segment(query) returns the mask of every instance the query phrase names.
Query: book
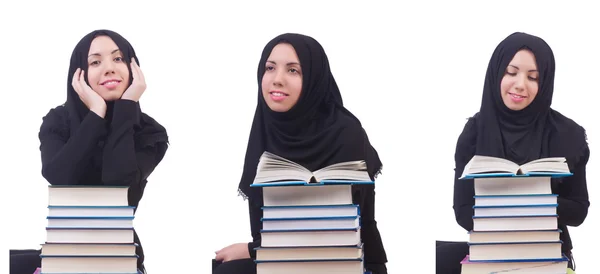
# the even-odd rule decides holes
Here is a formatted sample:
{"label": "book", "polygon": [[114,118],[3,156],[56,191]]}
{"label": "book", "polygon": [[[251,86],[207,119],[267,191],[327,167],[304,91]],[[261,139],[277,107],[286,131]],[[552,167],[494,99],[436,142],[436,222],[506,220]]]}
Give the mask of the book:
{"label": "book", "polygon": [[506,159],[496,157],[477,155],[475,155],[466,165],[460,178],[465,179],[477,177],[500,176],[550,176],[554,177],[559,176],[565,176],[572,175],[565,158],[563,157],[552,157],[539,159],[520,165]]}
{"label": "book", "polygon": [[508,231],[521,230],[553,230],[558,229],[558,224],[557,222],[558,214],[550,214],[548,215],[516,216],[473,216],[473,231],[503,231],[510,230]]}
{"label": "book", "polygon": [[553,193],[552,178],[566,177],[572,175],[564,157],[541,158],[521,165],[505,159],[487,156],[475,155],[467,164],[459,179],[472,179],[474,192],[473,221],[473,229],[469,233],[469,253],[461,263],[461,274],[511,272],[509,273],[564,273],[568,261],[561,253],[562,242],[560,238],[561,231],[558,227],[557,195]]}
{"label": "book", "polygon": [[501,260],[471,261],[468,254],[461,262],[462,268],[461,273],[464,274],[499,273],[539,274],[560,273],[566,273],[569,259],[563,254],[562,258],[558,259],[537,259],[529,260],[525,259],[511,260]]}
{"label": "book", "polygon": [[[263,205],[268,207],[281,206],[328,206],[347,205],[353,203],[352,190],[353,183],[337,181],[325,181],[318,183],[292,182],[277,182],[266,184],[252,184],[251,187],[262,187],[263,191]],[[373,182],[369,183],[365,182],[356,183],[359,184],[373,184]]]}
{"label": "book", "polygon": [[66,216],[48,216],[47,218],[48,222],[47,227],[52,228],[126,228],[133,227],[134,216]]}
{"label": "book", "polygon": [[557,211],[558,204],[540,204],[536,205],[535,204],[531,205],[501,205],[479,206],[473,206],[474,212],[474,217],[487,216],[523,216],[550,215],[554,215],[558,214],[558,209]]}
{"label": "book", "polygon": [[46,241],[42,245],[40,257],[41,261],[41,274],[48,273],[113,273],[132,274],[141,273],[137,267],[138,256],[136,252],[137,245],[134,241],[134,235],[133,224],[135,207],[128,205],[128,186],[74,185],[49,185],[48,190],[48,211],[46,231]]}
{"label": "book", "polygon": [[137,265],[138,255],[113,255],[95,256],[77,255],[73,256],[59,255],[40,255],[41,259],[41,265],[42,273],[111,273],[134,274],[138,273]]}
{"label": "book", "polygon": [[542,204],[558,204],[558,194],[542,194],[540,195],[474,195],[475,202],[475,206],[513,206],[517,205],[520,206]]}
{"label": "book", "polygon": [[128,186],[103,186],[81,185],[48,185],[48,206],[75,206],[79,207],[83,206],[87,207],[96,206],[128,206]]}
{"label": "book", "polygon": [[333,164],[317,170],[312,171],[299,164],[269,152],[265,151],[261,156],[257,169],[256,175],[253,184],[260,184],[285,181],[319,182],[329,180],[354,181],[372,181],[367,171],[366,163],[364,160],[350,161]]}
{"label": "book", "polygon": [[256,260],[261,261],[286,260],[316,260],[321,259],[321,260],[344,259],[355,259],[363,256],[363,244],[357,244],[359,245],[337,246],[310,246],[300,247],[296,246],[268,247],[256,247]]}
{"label": "book", "polygon": [[529,241],[525,242],[483,243],[469,243],[469,260],[473,262],[491,260],[535,260],[540,258],[561,260],[562,256],[561,247],[563,242],[559,240],[557,241],[539,241],[533,242]]}
{"label": "book", "polygon": [[42,243],[41,255],[51,255],[74,256],[103,256],[118,255],[122,256],[127,255],[135,255],[135,250],[139,245],[135,243],[64,243]]}
{"label": "book", "polygon": [[547,195],[552,194],[551,177],[547,176],[533,176],[531,177],[492,177],[474,178],[474,190],[476,196],[493,196],[516,195]]}
{"label": "book", "polygon": [[257,273],[264,274],[277,274],[281,273],[292,274],[304,274],[308,273],[315,274],[329,274],[333,273],[356,274],[365,274],[363,257],[359,258],[345,259],[323,259],[301,260],[269,260],[271,261],[256,260]]}
{"label": "book", "polygon": [[350,204],[346,204],[342,205],[328,205],[306,206],[262,206],[263,214],[263,218],[280,218],[285,217],[290,218],[313,217],[342,216],[353,216],[360,215],[360,210],[358,205]]}
{"label": "book", "polygon": [[134,232],[133,227],[125,228],[80,227],[46,227],[46,243],[64,243],[62,244],[71,243],[117,243],[122,244],[134,242]]}
{"label": "book", "polygon": [[256,248],[257,254],[255,261],[258,274],[293,273],[354,273],[358,274],[369,273],[364,271],[361,233],[361,219],[359,206],[354,204],[352,192],[354,185],[374,184],[366,170],[365,161],[351,161],[333,164],[317,170],[312,171],[299,164],[269,152],[264,152],[259,161],[255,179],[251,186],[261,188],[263,199],[261,225],[261,246]]}
{"label": "book", "polygon": [[327,229],[331,228],[346,229],[355,228],[360,226],[360,216],[357,215],[353,216],[339,216],[317,217],[293,217],[271,218],[263,218],[261,219],[263,230],[268,230],[302,229]]}
{"label": "book", "polygon": [[269,230],[261,229],[261,247],[286,247],[331,246],[337,246],[360,245],[362,241],[360,234],[361,230],[360,226],[355,228],[351,228],[337,229],[333,228],[323,229],[293,229]]}
{"label": "book", "polygon": [[68,216],[130,216],[134,216],[135,206],[48,206],[48,216],[52,217],[59,216],[63,217]]}
{"label": "book", "polygon": [[558,229],[552,230],[522,230],[490,231],[469,231],[469,243],[498,243],[521,242],[536,242],[559,241],[562,230]]}

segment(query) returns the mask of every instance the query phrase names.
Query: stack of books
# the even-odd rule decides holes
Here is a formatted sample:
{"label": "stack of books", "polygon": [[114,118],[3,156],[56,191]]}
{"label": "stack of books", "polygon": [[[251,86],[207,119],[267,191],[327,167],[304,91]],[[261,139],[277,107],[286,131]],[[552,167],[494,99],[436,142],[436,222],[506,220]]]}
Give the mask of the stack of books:
{"label": "stack of books", "polygon": [[559,237],[562,231],[558,228],[557,195],[552,194],[551,178],[560,178],[572,175],[564,158],[546,158],[533,161],[520,166],[505,159],[476,155],[466,166],[461,179],[474,179],[475,200],[473,222],[473,230],[469,232],[469,254],[462,262],[462,274],[489,273],[529,273],[533,274],[566,273],[568,260],[561,250],[562,242]]}
{"label": "stack of books", "polygon": [[256,249],[257,274],[303,274],[307,273],[316,274],[344,273],[351,274],[364,274],[364,270],[362,242],[360,234],[361,228],[360,207],[352,202],[352,187],[356,184],[375,184],[368,175],[364,161],[358,161],[335,164],[313,172],[298,164],[265,151],[260,160],[255,180],[251,187],[262,187],[264,200],[261,236],[261,246]]}
{"label": "stack of books", "polygon": [[63,186],[53,185],[49,187],[48,224],[46,228],[46,242],[42,244],[41,255],[41,273],[107,273],[138,274],[136,248],[133,229],[134,208],[128,205],[128,187],[112,186]]}

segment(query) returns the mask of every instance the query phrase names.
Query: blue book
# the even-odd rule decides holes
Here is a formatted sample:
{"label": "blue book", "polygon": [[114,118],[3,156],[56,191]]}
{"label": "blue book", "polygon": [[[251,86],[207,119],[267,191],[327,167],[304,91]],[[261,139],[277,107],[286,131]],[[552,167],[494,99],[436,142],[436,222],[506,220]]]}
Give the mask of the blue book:
{"label": "blue book", "polygon": [[337,259],[333,258],[329,259],[296,259],[262,260],[255,260],[257,267],[257,273],[263,271],[273,273],[285,273],[287,272],[300,273],[299,270],[305,271],[304,273],[369,273],[364,271],[364,260],[363,256],[355,258],[351,258]]}
{"label": "blue book", "polygon": [[549,229],[545,230],[502,230],[480,231],[469,231],[469,244],[482,243],[494,243],[517,242],[553,242],[560,241],[560,235],[563,231],[559,229]]}
{"label": "blue book", "polygon": [[359,184],[363,185],[368,184],[374,184],[374,181],[362,181],[340,180],[324,180],[322,181],[282,181],[278,181],[266,183],[252,184],[249,186],[254,187],[266,187],[289,186],[315,186],[336,185],[355,185]]}
{"label": "blue book", "polygon": [[136,217],[132,216],[47,216],[47,219],[68,220],[132,220]]}
{"label": "blue book", "polygon": [[557,214],[558,204],[557,203],[553,204],[525,204],[517,205],[519,204],[505,205],[473,205],[474,212],[474,216],[490,216],[503,215],[526,216],[555,214]]}
{"label": "blue book", "polygon": [[288,229],[292,228],[297,229],[310,229],[333,228],[331,227],[340,228],[353,228],[361,226],[361,220],[360,216],[356,215],[354,216],[345,216],[301,217],[291,217],[269,218],[261,218],[262,228],[266,230]]}
{"label": "blue book", "polygon": [[[125,274],[136,274],[141,273],[137,266],[138,255],[40,255],[42,262],[41,274],[52,274],[75,273],[102,273]],[[116,261],[120,261],[120,266],[109,265],[110,263]],[[120,268],[122,272],[115,272],[115,270]],[[107,272],[102,272],[103,270]]]}
{"label": "blue book", "polygon": [[291,259],[271,260],[255,260],[256,263],[299,263],[320,262],[346,262],[363,261],[362,257],[358,258],[348,259]]}
{"label": "blue book", "polygon": [[133,227],[134,216],[48,216],[48,228],[58,228],[87,227]]}
{"label": "blue book", "polygon": [[529,273],[525,270],[531,269],[535,269],[536,273],[566,273],[567,268],[568,258],[563,254],[561,258],[549,258],[527,259],[499,260],[472,260],[468,254],[461,262],[461,268],[463,272],[476,273],[512,273],[510,272]]}
{"label": "blue book", "polygon": [[501,195],[478,195],[472,196],[475,200],[474,208],[509,207],[522,207],[544,205],[557,205],[557,201],[558,195],[556,194],[505,194]]}
{"label": "blue book", "polygon": [[518,215],[500,216],[473,216],[473,231],[480,231],[503,230],[551,230],[558,229],[557,214],[541,214],[537,215],[520,216]]}
{"label": "blue book", "polygon": [[569,258],[565,256],[567,255],[562,254],[561,257],[557,258],[547,258],[525,259],[509,259],[487,260],[475,260],[471,259],[469,255],[466,256],[468,257],[467,261],[463,260],[464,261],[460,263],[468,262],[473,263],[533,263],[548,262],[555,263],[564,262],[568,262]]}

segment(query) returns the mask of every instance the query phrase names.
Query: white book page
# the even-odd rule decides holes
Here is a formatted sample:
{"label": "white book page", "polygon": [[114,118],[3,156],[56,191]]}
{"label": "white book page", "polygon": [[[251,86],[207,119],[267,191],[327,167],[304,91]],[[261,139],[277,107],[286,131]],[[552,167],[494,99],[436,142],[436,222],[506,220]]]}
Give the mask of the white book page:
{"label": "white book page", "polygon": [[274,169],[293,169],[302,171],[307,172],[311,172],[299,164],[292,161],[288,160],[284,158],[268,152],[264,152],[260,159],[258,167],[258,171]]}
{"label": "white book page", "polygon": [[553,157],[549,158],[545,158],[534,160],[523,165],[524,166],[537,163],[544,162],[559,162],[561,163],[566,162],[566,158],[564,157]]}
{"label": "white book page", "polygon": [[364,181],[371,181],[370,177],[366,171],[350,170],[325,170],[323,171],[319,171],[319,173],[315,173],[315,178],[317,181],[330,180],[341,180]]}
{"label": "white book page", "polygon": [[257,184],[266,183],[275,183],[278,181],[290,180],[299,181],[309,181],[312,176],[312,172],[300,165],[284,158],[268,152],[264,152],[259,162],[257,169],[257,173],[253,183]]}
{"label": "white book page", "polygon": [[366,170],[367,166],[365,161],[351,161],[347,162],[343,162],[334,164],[323,168],[319,170],[315,171],[315,173],[322,171],[333,170]]}
{"label": "white book page", "polygon": [[487,156],[476,155],[466,164],[465,168],[461,177],[463,177],[469,174],[473,174],[491,172],[506,172],[516,174],[519,169],[518,165],[508,160],[500,158]]}
{"label": "white book page", "polygon": [[552,163],[548,162],[544,163],[545,162],[539,162],[541,163],[527,164],[520,169],[524,172],[522,173],[537,172],[549,172],[566,173],[570,172],[570,171],[567,164],[565,163],[560,163],[556,162]]}
{"label": "white book page", "polygon": [[253,183],[256,184],[277,183],[277,181],[301,181],[308,182],[312,176],[312,174],[308,174],[299,172],[293,172],[287,171],[285,172],[268,173],[264,176],[256,177]]}
{"label": "white book page", "polygon": [[538,159],[522,165],[521,169],[526,173],[533,171],[544,172],[568,172],[570,171],[566,162],[566,158],[562,157],[554,157],[552,158],[548,158]]}

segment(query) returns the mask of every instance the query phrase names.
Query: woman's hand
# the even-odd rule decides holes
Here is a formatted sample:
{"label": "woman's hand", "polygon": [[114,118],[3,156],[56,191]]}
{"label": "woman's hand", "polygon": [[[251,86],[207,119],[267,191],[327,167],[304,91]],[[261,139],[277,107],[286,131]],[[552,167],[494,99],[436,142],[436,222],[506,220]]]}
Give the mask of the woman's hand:
{"label": "woman's hand", "polygon": [[105,100],[86,83],[84,76],[85,75],[84,71],[78,68],[75,73],[72,80],[72,85],[81,100],[88,108],[99,116],[103,118],[105,117],[106,109],[107,108]]}
{"label": "woman's hand", "polygon": [[229,261],[241,259],[246,259],[250,258],[248,247],[248,243],[237,243],[226,247],[220,250],[215,252],[216,254],[215,260],[225,262]]}
{"label": "woman's hand", "polygon": [[132,83],[122,96],[121,99],[131,100],[137,102],[138,102],[146,88],[146,84],[144,76],[140,68],[137,64],[133,57],[130,66],[133,79]]}

